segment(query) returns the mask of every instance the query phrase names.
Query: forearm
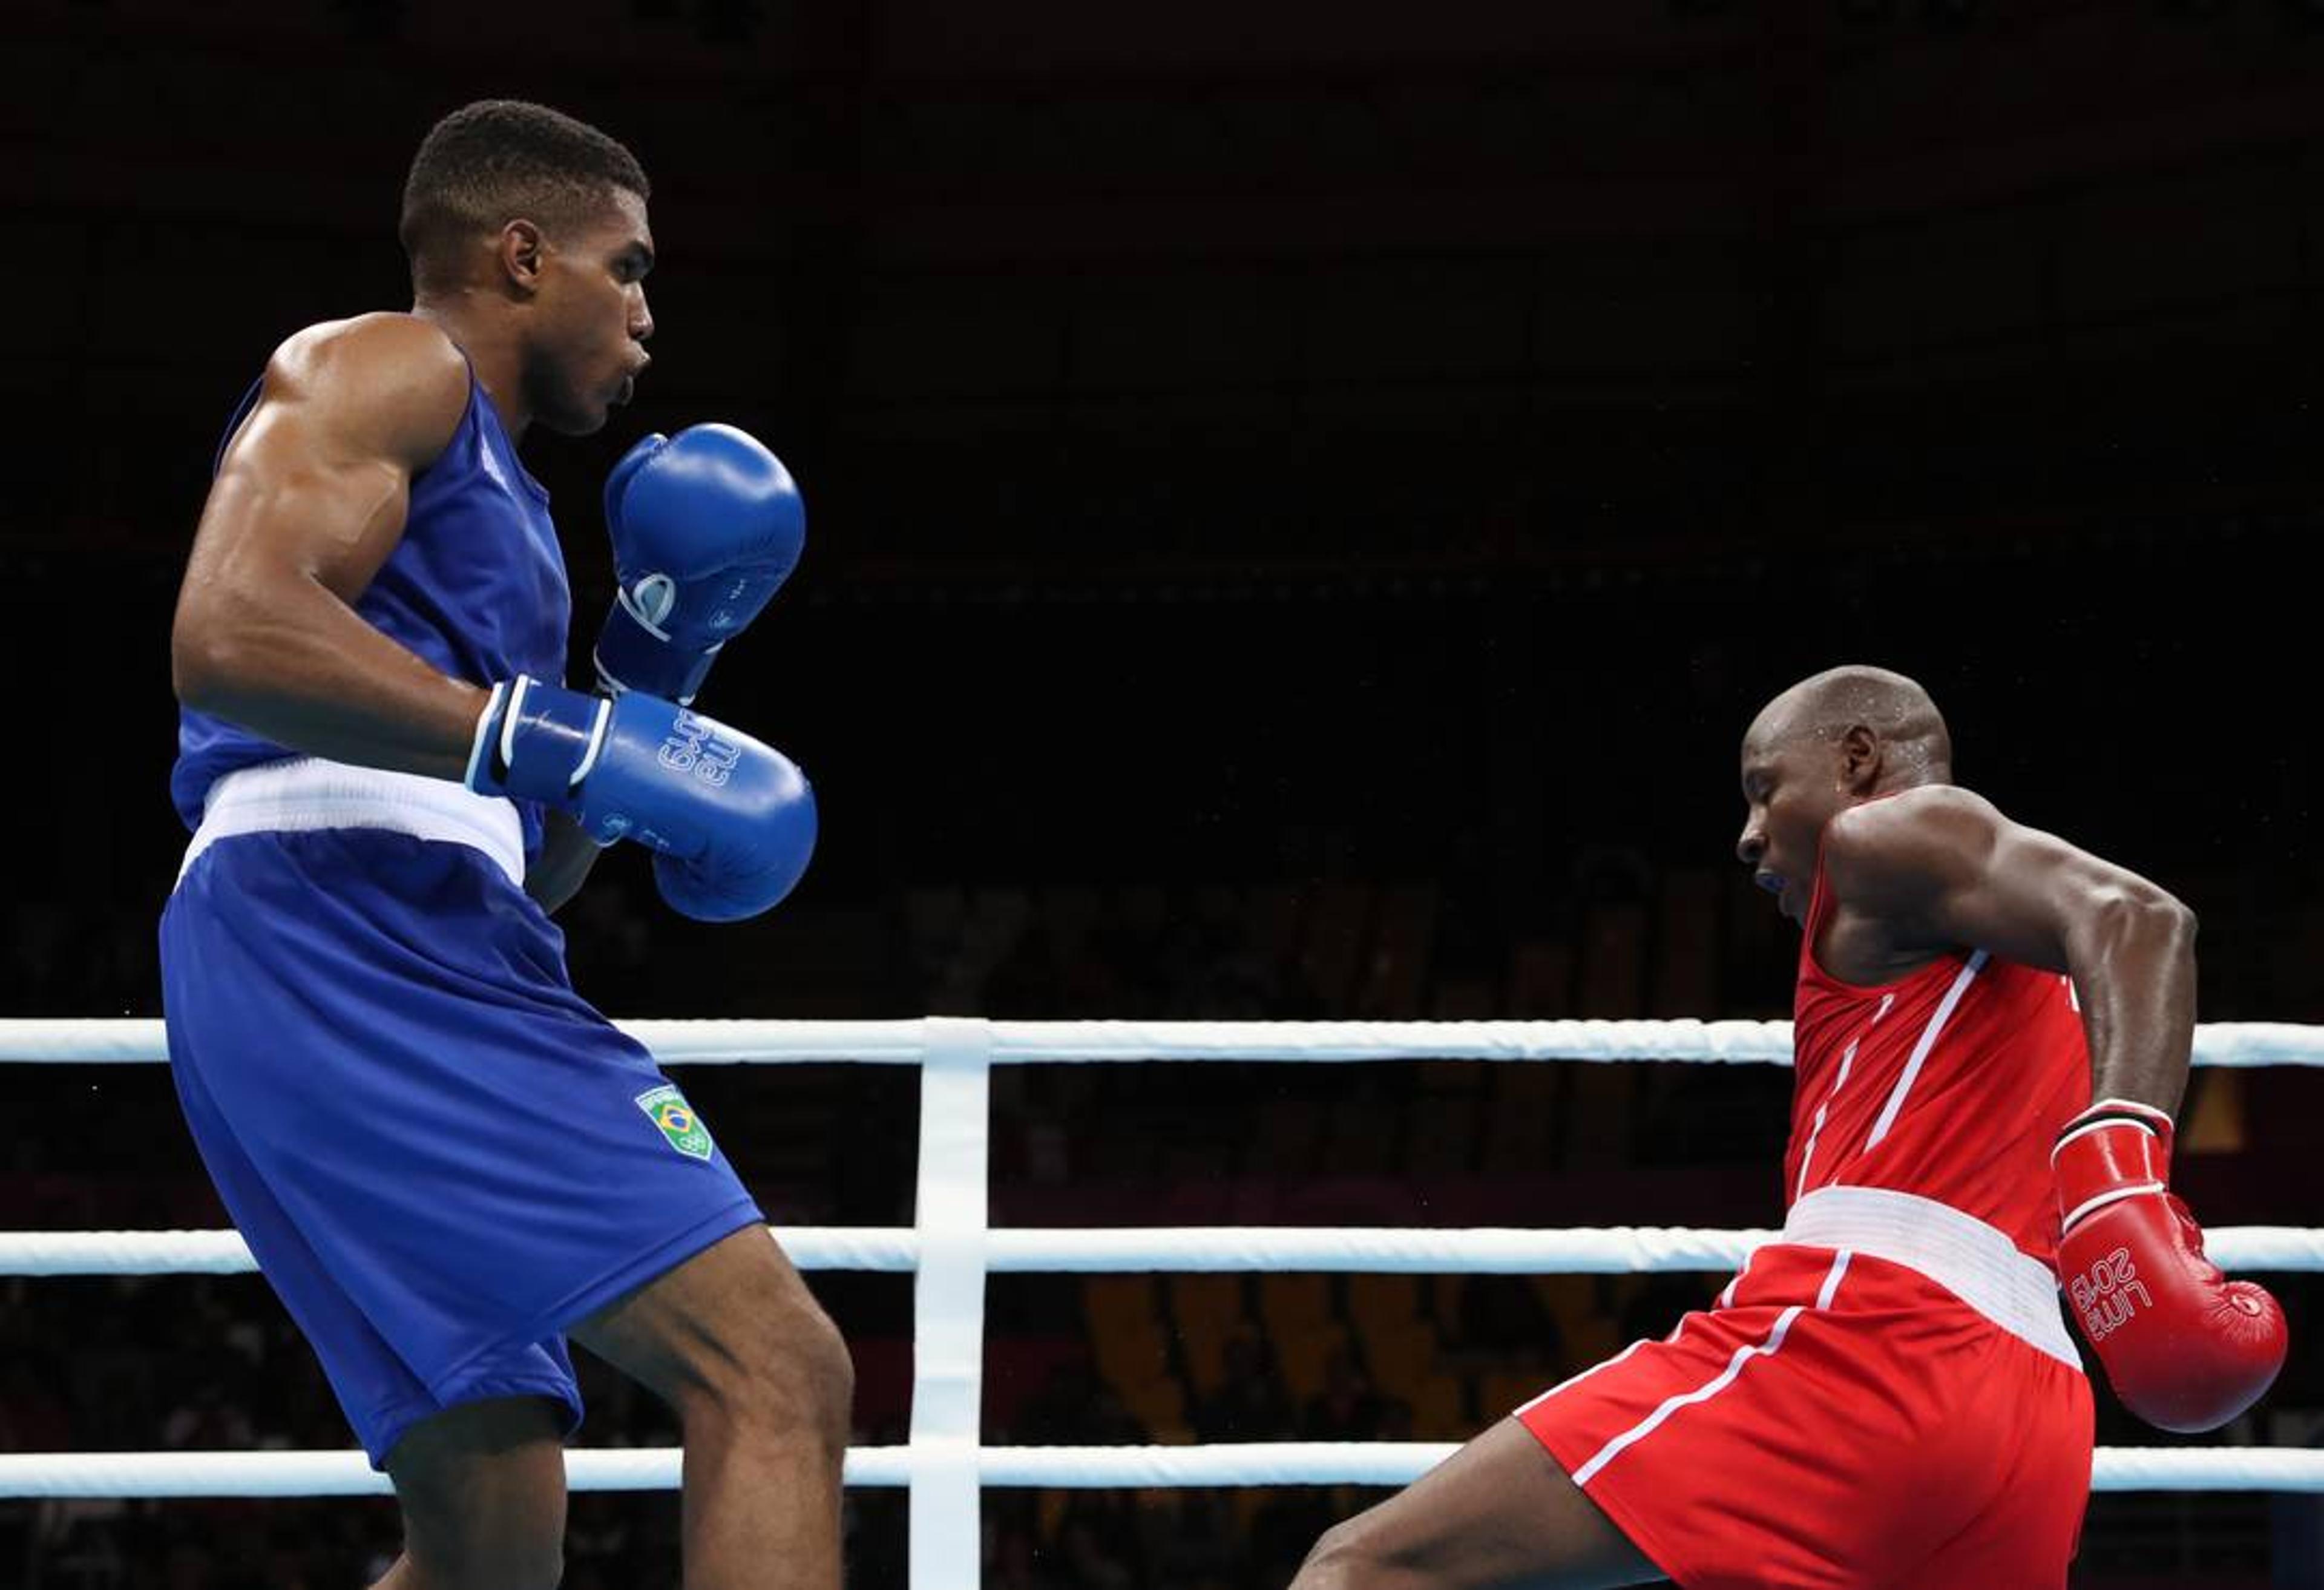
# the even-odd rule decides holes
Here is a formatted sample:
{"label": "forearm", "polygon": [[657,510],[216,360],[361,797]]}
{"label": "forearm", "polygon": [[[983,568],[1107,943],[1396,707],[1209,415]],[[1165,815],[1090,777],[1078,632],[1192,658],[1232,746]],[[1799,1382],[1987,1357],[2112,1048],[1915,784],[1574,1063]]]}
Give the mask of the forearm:
{"label": "forearm", "polygon": [[586,836],[576,820],[563,812],[549,812],[540,853],[527,870],[524,889],[548,912],[554,913],[578,892],[603,848]]}
{"label": "forearm", "polygon": [[454,780],[462,778],[486,691],[445,675],[375,628],[318,584],[295,577],[268,593],[214,595],[180,611],[173,642],[173,674],[180,700],[300,753],[341,762]]}
{"label": "forearm", "polygon": [[2184,1091],[2190,1058],[2196,1005],[2195,916],[2159,890],[2150,896],[2128,895],[2095,912],[2067,944],[2069,968],[2082,1007],[2090,1055],[2093,1099],[2118,1098],[2148,1104],[2175,1115]]}
{"label": "forearm", "polygon": [[2216,1428],[2244,1413],[2266,1392],[2284,1363],[2289,1337],[2281,1305],[2260,1285],[2226,1279],[2204,1252],[2202,1233],[2183,1201],[2170,1191],[2175,1114],[2182,1095],[2192,1038],[2195,922],[2192,913],[2148,885],[2110,897],[2071,962],[2091,1040],[2095,1105],[2068,1123],[2050,1152],[2060,1223],[2056,1268],[2067,1296],[2124,1406],[2153,1425],[2183,1434]]}

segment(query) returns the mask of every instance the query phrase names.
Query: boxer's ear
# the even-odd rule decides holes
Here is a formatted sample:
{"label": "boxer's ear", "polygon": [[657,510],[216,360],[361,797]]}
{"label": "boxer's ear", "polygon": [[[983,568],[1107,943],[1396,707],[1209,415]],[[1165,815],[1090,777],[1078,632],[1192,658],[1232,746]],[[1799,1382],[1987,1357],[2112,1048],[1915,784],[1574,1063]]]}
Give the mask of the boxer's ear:
{"label": "boxer's ear", "polygon": [[1849,793],[1863,794],[1874,790],[1885,760],[1885,749],[1877,734],[1867,726],[1855,725],[1843,731],[1837,741],[1840,787]]}

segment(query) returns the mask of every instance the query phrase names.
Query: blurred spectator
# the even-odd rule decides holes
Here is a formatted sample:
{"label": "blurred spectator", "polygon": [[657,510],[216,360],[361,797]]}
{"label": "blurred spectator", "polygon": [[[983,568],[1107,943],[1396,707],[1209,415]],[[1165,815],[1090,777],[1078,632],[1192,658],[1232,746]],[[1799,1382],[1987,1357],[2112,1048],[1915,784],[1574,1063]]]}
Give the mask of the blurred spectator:
{"label": "blurred spectator", "polygon": [[1141,1575],[1128,1556],[1138,1538],[1134,1504],[1129,1493],[1117,1491],[1078,1491],[1072,1493],[1057,1527],[1056,1549],[1064,1578],[1078,1590],[1138,1590]]}
{"label": "blurred spectator", "polygon": [[1526,1276],[1480,1273],[1463,1277],[1460,1285],[1457,1341],[1448,1344],[1456,1363],[1522,1365],[1563,1364],[1564,1354],[1563,1332]]}
{"label": "blurred spectator", "polygon": [[1115,1390],[1100,1380],[1089,1362],[1075,1360],[1058,1364],[1051,1371],[1045,1385],[1020,1405],[1017,1419],[1022,1440],[1028,1444],[1080,1445],[1139,1444],[1151,1439],[1150,1434],[1124,1406]]}
{"label": "blurred spectator", "polygon": [[247,1450],[256,1445],[250,1419],[242,1408],[227,1401],[224,1386],[216,1379],[201,1382],[163,1419],[161,1434],[161,1445],[171,1449],[223,1450]]}
{"label": "blurred spectator", "polygon": [[1239,1332],[1225,1340],[1222,1382],[1214,1393],[1196,1403],[1191,1421],[1197,1439],[1202,1442],[1255,1441],[1286,1438],[1295,1433],[1296,1422],[1290,1400],[1274,1363],[1271,1350],[1263,1340],[1247,1332]]}
{"label": "blurred spectator", "polygon": [[1358,1441],[1376,1438],[1381,1423],[1382,1406],[1365,1376],[1358,1369],[1346,1344],[1333,1346],[1325,1362],[1323,1388],[1308,1403],[1302,1416],[1300,1433],[1304,1439],[1322,1441]]}
{"label": "blurred spectator", "polygon": [[0,1450],[27,1452],[70,1450],[74,1446],[69,1409],[55,1389],[53,1363],[43,1354],[11,1352],[0,1374]]}
{"label": "blurred spectator", "polygon": [[1229,1581],[1240,1555],[1240,1532],[1227,1491],[1204,1488],[1166,1493],[1142,1513],[1140,1532],[1141,1554],[1150,1584],[1171,1590],[1195,1590],[1204,1585],[1222,1586]]}

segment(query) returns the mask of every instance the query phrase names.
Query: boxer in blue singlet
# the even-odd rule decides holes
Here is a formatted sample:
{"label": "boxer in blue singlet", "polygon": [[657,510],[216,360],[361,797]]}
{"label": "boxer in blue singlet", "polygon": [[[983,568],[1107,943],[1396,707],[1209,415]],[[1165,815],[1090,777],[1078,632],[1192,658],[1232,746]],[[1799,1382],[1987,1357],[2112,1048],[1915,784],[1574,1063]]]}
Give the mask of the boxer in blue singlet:
{"label": "boxer in blue singlet", "polygon": [[488,100],[447,116],[423,141],[406,186],[401,235],[412,265],[414,308],[310,327],[282,344],[230,426],[187,569],[171,641],[181,739],[171,793],[194,837],[160,929],[171,1068],[190,1129],[235,1222],[315,1349],[366,1452],[392,1479],[407,1531],[389,1590],[547,1590],[559,1579],[565,1511],[561,1440],[580,1419],[568,1336],[668,1399],[685,1430],[684,1579],[689,1588],[839,1585],[839,1496],[853,1377],[847,1352],[684,1095],[571,987],[551,911],[576,890],[603,844],[647,843],[664,899],[687,916],[724,921],[770,908],[797,881],[814,843],[813,796],[786,757],[689,706],[721,644],[758,613],[797,557],[801,517],[788,475],[752,439],[721,425],[641,441],[614,471],[605,500],[622,588],[595,645],[597,690],[564,688],[569,591],[548,500],[516,451],[532,425],[571,435],[599,430],[647,364],[648,180],[629,151],[597,130],[536,105]]}

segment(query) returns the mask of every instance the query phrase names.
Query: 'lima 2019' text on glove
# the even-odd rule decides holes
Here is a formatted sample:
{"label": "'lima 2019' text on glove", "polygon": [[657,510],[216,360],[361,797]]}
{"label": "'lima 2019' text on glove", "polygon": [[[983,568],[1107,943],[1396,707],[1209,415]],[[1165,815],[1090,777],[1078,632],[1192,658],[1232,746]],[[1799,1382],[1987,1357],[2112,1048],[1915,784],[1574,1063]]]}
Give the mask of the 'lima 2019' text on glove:
{"label": "'lima 2019' text on glove", "polygon": [[2059,1253],[2060,1275],[2082,1327],[2123,1404],[2144,1420],[2163,1429],[2190,1433],[2216,1428],[2248,1409],[2272,1384],[2287,1354],[2287,1327],[2277,1299],[2257,1283],[2229,1280],[2205,1256],[2201,1229],[2167,1184],[2174,1127],[2168,1114],[2147,1105],[2111,1098],[2098,1102],[2065,1127],[2052,1151],[2053,1177],[2063,1227]]}

